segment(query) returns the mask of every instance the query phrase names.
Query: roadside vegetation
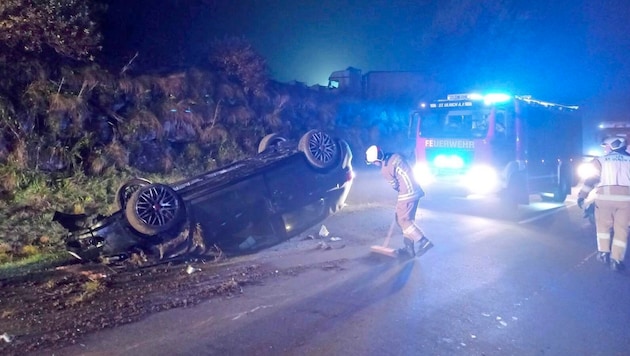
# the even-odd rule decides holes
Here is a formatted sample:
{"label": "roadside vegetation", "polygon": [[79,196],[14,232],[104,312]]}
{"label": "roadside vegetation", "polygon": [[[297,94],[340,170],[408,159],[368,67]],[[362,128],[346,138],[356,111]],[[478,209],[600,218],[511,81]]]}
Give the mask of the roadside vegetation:
{"label": "roadside vegetation", "polygon": [[102,2],[83,0],[51,0],[33,3],[25,0],[5,0],[0,6],[0,263],[21,263],[44,260],[62,252],[64,230],[51,220],[55,211],[92,214],[108,214],[115,210],[114,198],[118,187],[128,179],[140,176],[154,181],[169,182],[226,164],[256,153],[258,142],[265,134],[276,132],[293,139],[312,128],[328,130],[347,139],[353,149],[361,150],[370,142],[396,136],[406,130],[406,116],[393,115],[377,108],[368,108],[359,102],[344,102],[325,87],[278,83],[269,79],[265,61],[243,38],[224,38],[215,40],[198,66],[149,73],[135,66],[136,53],[122,68],[106,68],[98,63],[102,36],[99,31],[99,18],[107,8]]}

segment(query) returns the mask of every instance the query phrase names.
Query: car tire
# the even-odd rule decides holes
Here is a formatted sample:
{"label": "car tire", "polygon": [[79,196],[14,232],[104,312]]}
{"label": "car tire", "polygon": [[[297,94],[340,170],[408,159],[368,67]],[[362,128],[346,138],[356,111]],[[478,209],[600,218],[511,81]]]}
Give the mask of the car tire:
{"label": "car tire", "polygon": [[153,183],[147,179],[141,178],[133,178],[128,181],[120,186],[117,191],[115,198],[115,202],[120,210],[124,210],[128,201],[132,194],[140,188],[149,185]]}
{"label": "car tire", "polygon": [[265,151],[269,148],[277,145],[278,143],[287,141],[285,140],[287,139],[277,133],[273,133],[267,135],[262,138],[259,144],[258,149],[258,153],[261,153]]}
{"label": "car tire", "polygon": [[125,216],[133,229],[142,234],[152,236],[172,229],[182,221],[185,214],[185,210],[184,203],[176,192],[169,186],[162,184],[151,184],[140,188],[132,194],[126,206],[125,212]]}
{"label": "car tire", "polygon": [[339,145],[337,143],[331,136],[320,130],[311,130],[302,136],[298,144],[298,149],[303,152],[309,164],[316,168],[325,169],[333,167],[339,159],[340,153]]}

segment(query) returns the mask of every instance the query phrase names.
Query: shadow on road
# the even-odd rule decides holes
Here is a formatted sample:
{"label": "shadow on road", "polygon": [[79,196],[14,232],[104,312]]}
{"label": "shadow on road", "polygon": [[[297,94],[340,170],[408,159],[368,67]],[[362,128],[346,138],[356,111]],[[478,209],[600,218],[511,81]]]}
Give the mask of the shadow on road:
{"label": "shadow on road", "polygon": [[[277,313],[287,313],[299,318],[300,322],[285,328],[272,327],[282,316],[272,313],[243,326],[236,332],[221,336],[222,340],[238,340],[244,335],[259,335],[261,331],[273,329],[275,334],[272,339],[265,335],[267,345],[274,349],[278,347],[283,350],[299,350],[301,346],[312,344],[310,339],[318,335],[326,335],[343,325],[349,325],[349,321],[369,307],[372,318],[379,318],[386,315],[391,308],[391,304],[387,302],[394,295],[401,292],[407,286],[410,279],[415,269],[416,259],[399,260],[382,256],[367,255],[356,260],[368,268],[355,269],[363,272],[351,275],[339,283],[330,285],[318,292],[306,298],[297,300],[291,304],[284,305]],[[230,349],[229,352],[246,353],[254,351],[245,344],[241,344],[242,349],[238,350]],[[213,352],[220,352],[220,346],[213,344]],[[258,343],[254,341],[248,344],[253,347]],[[212,339],[207,341],[212,344]],[[226,345],[232,344],[228,341]],[[278,342],[276,346],[272,344]]]}

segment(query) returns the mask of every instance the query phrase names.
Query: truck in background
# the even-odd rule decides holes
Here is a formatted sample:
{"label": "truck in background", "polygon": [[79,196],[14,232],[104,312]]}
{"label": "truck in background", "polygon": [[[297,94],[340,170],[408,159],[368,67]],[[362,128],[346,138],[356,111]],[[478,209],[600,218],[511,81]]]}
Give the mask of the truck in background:
{"label": "truck in background", "polygon": [[371,71],[364,73],[359,69],[351,67],[346,68],[348,69],[333,72],[329,77],[328,88],[337,90],[341,94],[365,100],[380,102],[386,102],[411,103],[416,101],[420,98],[426,96],[430,93],[435,92],[436,86],[435,82],[424,73],[413,71]]}
{"label": "truck in background", "polygon": [[364,74],[360,69],[350,67],[346,69],[333,72],[329,75],[328,91],[338,97],[337,116],[336,121],[338,129],[342,131],[354,152],[363,152],[371,145],[376,144],[388,151],[395,151],[403,153],[408,156],[413,156],[414,142],[409,139],[408,128],[409,117],[415,109],[419,101],[426,100],[438,91],[438,86],[432,78],[420,72],[408,71],[371,71]]}
{"label": "truck in background", "polygon": [[456,190],[468,194],[482,194],[497,193],[503,200],[512,204],[529,204],[530,194],[539,194],[545,200],[563,203],[571,191],[571,187],[577,183],[576,168],[582,157],[582,121],[578,107],[558,104],[537,100],[529,96],[517,96],[502,94],[485,94],[468,93],[450,95],[446,98],[423,104],[411,116],[410,123],[415,141],[415,178],[424,185],[446,186],[451,193]]}

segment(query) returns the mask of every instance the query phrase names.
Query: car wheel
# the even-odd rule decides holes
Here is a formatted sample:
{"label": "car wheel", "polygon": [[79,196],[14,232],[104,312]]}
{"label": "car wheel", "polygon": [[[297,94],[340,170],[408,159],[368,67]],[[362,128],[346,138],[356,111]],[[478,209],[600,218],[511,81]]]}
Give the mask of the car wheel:
{"label": "car wheel", "polygon": [[181,222],[185,212],[185,208],[181,199],[171,187],[163,184],[152,184],[140,188],[132,194],[126,207],[125,215],[131,227],[140,233],[147,235],[153,235],[170,230]]}
{"label": "car wheel", "polygon": [[151,184],[151,181],[143,178],[133,178],[125,183],[119,187],[115,197],[116,203],[120,210],[124,210],[128,201],[132,194],[140,188]]}
{"label": "car wheel", "polygon": [[287,141],[285,140],[287,139],[277,133],[273,133],[267,135],[263,137],[259,144],[258,149],[258,153],[262,153],[263,152],[269,148],[274,146],[281,142]]}
{"label": "car wheel", "polygon": [[298,149],[305,154],[307,160],[313,167],[323,169],[330,168],[338,161],[340,153],[339,146],[331,136],[319,130],[311,130],[302,136],[298,145]]}

